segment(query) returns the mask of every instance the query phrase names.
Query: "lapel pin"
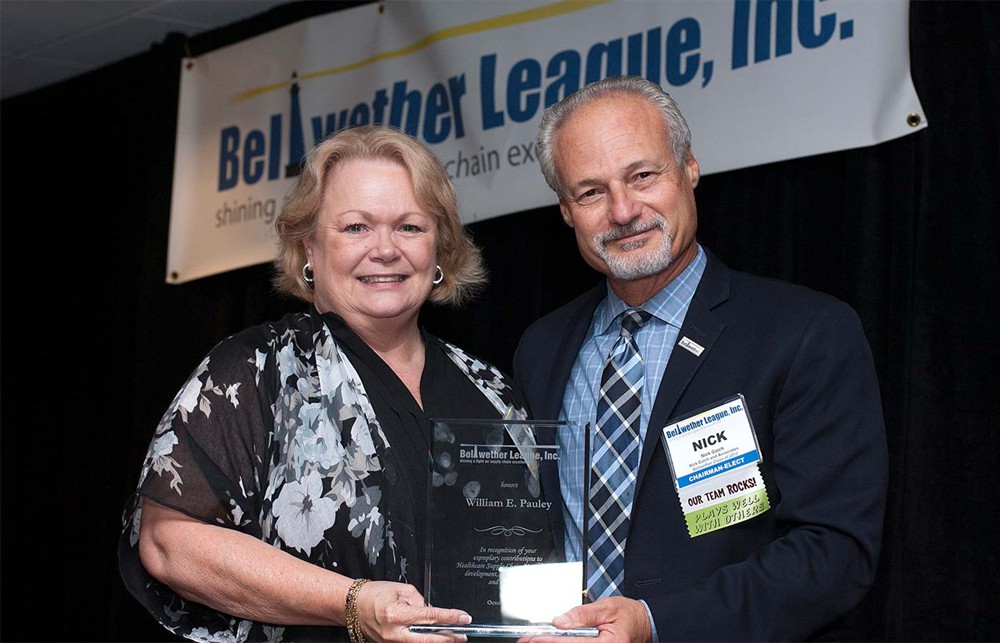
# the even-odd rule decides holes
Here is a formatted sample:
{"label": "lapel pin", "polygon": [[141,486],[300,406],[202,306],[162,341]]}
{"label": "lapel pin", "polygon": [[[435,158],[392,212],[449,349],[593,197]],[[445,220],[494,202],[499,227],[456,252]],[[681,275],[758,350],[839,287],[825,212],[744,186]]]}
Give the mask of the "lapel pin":
{"label": "lapel pin", "polygon": [[706,349],[702,346],[685,336],[680,340],[679,345],[680,346],[696,356],[700,356],[703,351]]}

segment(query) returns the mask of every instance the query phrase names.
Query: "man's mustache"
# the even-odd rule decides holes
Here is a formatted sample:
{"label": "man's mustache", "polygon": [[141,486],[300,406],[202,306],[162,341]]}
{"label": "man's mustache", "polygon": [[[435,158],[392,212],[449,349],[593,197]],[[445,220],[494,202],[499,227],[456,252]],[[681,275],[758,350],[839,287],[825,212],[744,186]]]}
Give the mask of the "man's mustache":
{"label": "man's mustache", "polygon": [[648,220],[637,220],[624,225],[616,225],[611,229],[597,235],[596,240],[600,245],[605,245],[629,236],[655,229],[663,229],[667,222],[661,217],[655,217]]}

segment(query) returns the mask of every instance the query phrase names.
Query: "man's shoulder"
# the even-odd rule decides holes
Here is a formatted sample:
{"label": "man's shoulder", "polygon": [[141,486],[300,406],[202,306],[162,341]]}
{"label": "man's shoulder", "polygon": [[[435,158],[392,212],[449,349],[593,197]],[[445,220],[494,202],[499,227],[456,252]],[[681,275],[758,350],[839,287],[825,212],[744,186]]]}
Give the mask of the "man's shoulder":
{"label": "man's shoulder", "polygon": [[533,322],[524,333],[523,338],[538,337],[547,338],[554,334],[560,336],[565,333],[568,327],[575,322],[580,322],[580,315],[585,315],[588,320],[599,302],[606,296],[606,284],[602,282],[596,286],[583,293]]}
{"label": "man's shoulder", "polygon": [[716,266],[716,270],[720,271],[728,289],[728,295],[731,302],[748,306],[762,306],[770,308],[779,308],[809,310],[824,307],[848,307],[844,302],[829,294],[781,279],[754,274],[730,268],[719,262]]}
{"label": "man's shoulder", "polygon": [[778,329],[786,333],[798,328],[801,333],[808,327],[826,328],[834,334],[860,328],[860,318],[851,306],[834,296],[805,286],[774,278],[761,276],[729,269],[730,287],[728,300],[713,310],[726,322],[745,327]]}
{"label": "man's shoulder", "polygon": [[[546,377],[542,373],[549,373],[561,349],[569,350],[576,338],[582,339],[590,322],[594,310],[602,298],[606,296],[606,284],[601,283],[532,323],[521,336],[514,357],[514,371],[515,379]],[[546,368],[537,368],[541,364]],[[571,338],[567,344],[567,337]]]}
{"label": "man's shoulder", "polygon": [[735,270],[730,270],[733,292],[736,296],[754,299],[762,299],[777,302],[787,302],[794,305],[818,305],[831,304],[839,301],[833,296],[808,287],[772,277],[767,277]]}

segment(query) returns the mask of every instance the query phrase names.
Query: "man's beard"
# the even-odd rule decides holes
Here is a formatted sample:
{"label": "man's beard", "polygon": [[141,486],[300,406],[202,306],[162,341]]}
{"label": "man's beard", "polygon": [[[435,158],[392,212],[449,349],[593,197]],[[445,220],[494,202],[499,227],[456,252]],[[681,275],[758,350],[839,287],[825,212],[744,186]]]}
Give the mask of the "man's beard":
{"label": "man's beard", "polygon": [[[594,245],[599,255],[616,279],[624,281],[631,281],[653,276],[667,269],[672,261],[671,238],[666,221],[660,214],[655,214],[650,220],[637,220],[623,226],[619,226],[594,236]],[[662,242],[658,248],[633,252],[640,247],[640,241],[629,241],[619,244],[618,252],[609,251],[608,245],[615,243],[621,238],[658,228],[663,236]],[[655,241],[649,240],[647,245]]]}

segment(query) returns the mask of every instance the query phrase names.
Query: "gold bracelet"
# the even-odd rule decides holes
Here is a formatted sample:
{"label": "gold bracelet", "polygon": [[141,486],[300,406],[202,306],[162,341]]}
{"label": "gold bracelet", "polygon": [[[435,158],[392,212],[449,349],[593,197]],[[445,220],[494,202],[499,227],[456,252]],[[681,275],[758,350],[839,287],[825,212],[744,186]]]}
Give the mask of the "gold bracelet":
{"label": "gold bracelet", "polygon": [[362,586],[370,581],[370,579],[360,578],[353,582],[347,593],[345,607],[346,623],[349,637],[351,643],[369,643],[361,630],[357,610],[357,596]]}

